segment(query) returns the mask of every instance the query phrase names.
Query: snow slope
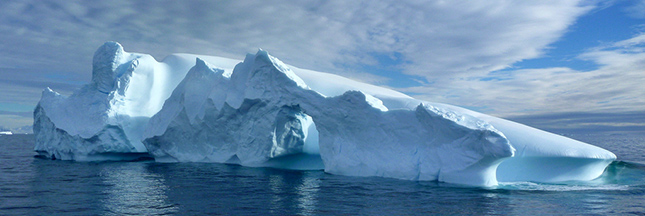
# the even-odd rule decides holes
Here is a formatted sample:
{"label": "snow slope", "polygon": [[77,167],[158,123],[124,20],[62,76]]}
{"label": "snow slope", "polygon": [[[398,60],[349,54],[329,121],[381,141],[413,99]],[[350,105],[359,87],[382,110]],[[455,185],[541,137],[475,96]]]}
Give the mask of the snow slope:
{"label": "snow slope", "polygon": [[254,55],[248,54],[243,62],[219,57],[179,54],[171,55],[159,63],[148,55],[126,53],[118,43],[108,42],[95,53],[92,82],[67,99],[47,89],[34,113],[34,132],[37,138],[36,150],[45,156],[71,160],[131,159],[148,153],[160,162],[179,161],[233,163],[248,166],[266,166],[293,169],[321,169],[334,174],[361,176],[377,176],[416,180],[431,180],[470,185],[493,186],[499,181],[524,181],[555,182],[595,179],[616,156],[600,148],[513,122],[450,105],[417,100],[399,92],[355,81],[335,75],[291,67],[262,50]]}

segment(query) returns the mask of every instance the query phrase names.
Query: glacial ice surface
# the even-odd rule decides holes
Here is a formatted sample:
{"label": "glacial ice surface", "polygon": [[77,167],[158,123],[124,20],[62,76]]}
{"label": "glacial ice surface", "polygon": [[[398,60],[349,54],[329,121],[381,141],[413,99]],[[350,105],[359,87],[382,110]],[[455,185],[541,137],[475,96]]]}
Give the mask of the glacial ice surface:
{"label": "glacial ice surface", "polygon": [[160,62],[145,54],[127,53],[117,42],[107,42],[94,55],[92,82],[68,97],[62,96],[50,89],[46,89],[34,113],[35,150],[43,156],[66,160],[126,160],[149,155],[159,162],[211,162],[296,169],[324,169],[327,173],[356,176],[376,176],[415,180],[435,180],[452,183],[493,187],[500,181],[521,181],[554,182],[591,180],[601,175],[607,165],[616,158],[614,154],[601,148],[506,120],[450,105],[418,100],[396,91],[359,82],[331,74],[296,68],[283,63],[263,50],[247,55],[243,62],[219,57],[184,54],[170,55]]}

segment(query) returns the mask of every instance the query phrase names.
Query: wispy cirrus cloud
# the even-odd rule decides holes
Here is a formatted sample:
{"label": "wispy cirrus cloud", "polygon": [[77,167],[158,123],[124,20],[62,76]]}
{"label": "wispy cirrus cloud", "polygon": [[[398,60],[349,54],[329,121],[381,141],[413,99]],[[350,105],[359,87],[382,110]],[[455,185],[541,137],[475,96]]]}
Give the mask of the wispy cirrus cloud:
{"label": "wispy cirrus cloud", "polygon": [[535,115],[549,113],[565,113],[569,112],[604,113],[637,112],[642,111],[645,106],[645,40],[645,34],[639,34],[629,39],[593,48],[577,57],[581,59],[594,62],[599,65],[599,69],[588,71],[579,71],[565,67],[509,70],[492,72],[486,76],[457,79],[444,83],[437,83],[429,86],[406,88],[400,90],[417,94],[422,98],[429,100],[457,104],[478,109],[501,116],[528,115]]}
{"label": "wispy cirrus cloud", "polygon": [[520,60],[539,56],[547,45],[559,38],[574,21],[592,7],[575,0],[549,1],[449,1],[298,1],[190,1],[186,2],[168,1],[98,1],[89,3],[84,1],[2,1],[0,18],[8,21],[0,23],[0,32],[6,40],[2,45],[7,54],[0,58],[0,63],[21,67],[35,63],[40,67],[53,67],[86,74],[93,49],[108,40],[117,40],[124,44],[126,49],[150,53],[159,58],[173,52],[188,52],[241,58],[246,52],[252,52],[261,47],[290,63],[301,67],[333,72],[346,69],[337,65],[378,64],[373,53],[398,54],[404,59],[401,70],[405,73],[429,78],[486,72],[501,69]]}
{"label": "wispy cirrus cloud", "polygon": [[611,133],[634,133],[638,134],[645,131],[645,122],[642,121],[645,115],[645,111],[638,111],[634,112],[572,112],[550,113],[530,115],[513,116],[509,116],[508,119],[526,124],[556,133],[579,133],[594,134],[610,132]]}
{"label": "wispy cirrus cloud", "polygon": [[625,9],[628,15],[635,18],[640,19],[645,19],[645,0],[634,0],[630,6]]}

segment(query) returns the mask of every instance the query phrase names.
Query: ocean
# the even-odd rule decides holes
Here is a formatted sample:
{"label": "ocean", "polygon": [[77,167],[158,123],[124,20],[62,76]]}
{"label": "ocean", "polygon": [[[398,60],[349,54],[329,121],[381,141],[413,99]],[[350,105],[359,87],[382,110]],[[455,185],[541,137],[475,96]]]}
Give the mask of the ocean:
{"label": "ocean", "polygon": [[544,184],[528,182],[506,183],[494,188],[467,187],[436,182],[422,182],[370,177],[350,177],[327,174],[322,171],[297,171],[266,168],[251,168],[234,165],[203,163],[156,163],[152,161],[118,162],[75,162],[34,158],[34,135],[0,135],[0,215],[428,215],[432,214],[447,215],[645,215],[645,135],[633,134],[568,134],[567,136],[605,148],[617,154],[619,159],[608,167],[604,175],[596,180],[588,182],[571,182],[564,184]]}

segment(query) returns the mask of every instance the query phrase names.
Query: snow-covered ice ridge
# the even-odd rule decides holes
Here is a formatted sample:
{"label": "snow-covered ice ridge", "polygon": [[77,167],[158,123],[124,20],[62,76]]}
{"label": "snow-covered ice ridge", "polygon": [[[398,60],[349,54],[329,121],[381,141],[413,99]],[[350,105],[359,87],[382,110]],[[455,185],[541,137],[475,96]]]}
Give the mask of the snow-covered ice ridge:
{"label": "snow-covered ice ridge", "polygon": [[396,91],[359,82],[331,74],[296,68],[283,63],[263,50],[247,55],[243,62],[226,58],[185,54],[172,54],[159,63],[150,55],[125,52],[120,44],[108,41],[95,52],[93,63],[92,82],[66,98],[48,88],[43,91],[42,98],[34,112],[35,150],[44,157],[66,160],[88,161],[105,160],[130,160],[147,156],[161,162],[211,162],[292,169],[324,169],[327,173],[356,176],[376,176],[415,180],[435,180],[451,183],[494,187],[500,181],[521,181],[554,182],[591,180],[601,175],[607,165],[617,158],[614,154],[601,148],[506,120],[449,105],[418,100]]}

